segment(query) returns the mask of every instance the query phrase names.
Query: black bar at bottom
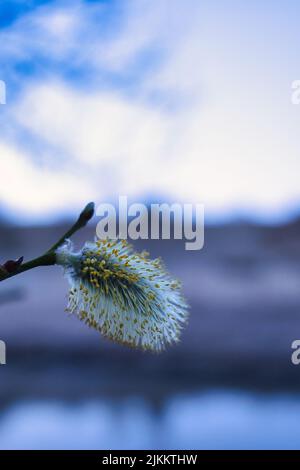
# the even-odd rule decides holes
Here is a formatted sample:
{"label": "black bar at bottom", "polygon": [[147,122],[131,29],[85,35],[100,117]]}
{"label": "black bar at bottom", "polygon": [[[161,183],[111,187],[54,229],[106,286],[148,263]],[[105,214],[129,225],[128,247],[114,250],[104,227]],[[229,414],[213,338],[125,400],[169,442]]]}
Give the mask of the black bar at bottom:
{"label": "black bar at bottom", "polygon": [[98,468],[99,466],[118,465],[128,468],[136,468],[146,464],[153,467],[157,467],[160,465],[187,465],[198,466],[204,463],[220,463],[227,462],[232,464],[245,462],[256,463],[266,462],[279,463],[281,462],[290,463],[300,462],[300,451],[218,451],[162,450],[155,451],[139,450],[115,450],[111,451],[107,450],[79,451],[35,451],[0,451],[0,465],[4,463],[18,463],[27,464],[31,463],[61,464],[70,464],[83,465],[87,468]]}

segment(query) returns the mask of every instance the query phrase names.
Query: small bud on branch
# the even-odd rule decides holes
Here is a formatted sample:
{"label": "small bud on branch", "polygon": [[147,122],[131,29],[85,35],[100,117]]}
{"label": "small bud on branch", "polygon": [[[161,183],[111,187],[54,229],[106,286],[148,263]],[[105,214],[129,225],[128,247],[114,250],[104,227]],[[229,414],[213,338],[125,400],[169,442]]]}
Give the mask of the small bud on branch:
{"label": "small bud on branch", "polygon": [[16,260],[9,260],[5,262],[2,266],[6,272],[11,273],[15,272],[19,267],[22,263],[24,258],[23,256]]}

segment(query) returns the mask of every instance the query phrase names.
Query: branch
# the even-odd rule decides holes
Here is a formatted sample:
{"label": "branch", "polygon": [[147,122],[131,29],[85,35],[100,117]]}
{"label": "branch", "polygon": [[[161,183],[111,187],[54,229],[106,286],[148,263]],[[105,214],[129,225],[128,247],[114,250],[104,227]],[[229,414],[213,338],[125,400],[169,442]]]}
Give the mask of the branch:
{"label": "branch", "polygon": [[[56,261],[56,255],[55,253],[58,247],[64,243],[66,239],[70,238],[73,234],[85,226],[88,222],[94,215],[94,204],[95,203],[91,202],[83,209],[74,225],[44,254],[34,259],[23,264],[19,264],[19,259],[17,262],[11,261],[6,262],[0,269],[0,282],[5,280],[9,278],[27,271],[40,266],[45,266],[54,265]],[[6,269],[6,266],[12,266],[12,271]]]}

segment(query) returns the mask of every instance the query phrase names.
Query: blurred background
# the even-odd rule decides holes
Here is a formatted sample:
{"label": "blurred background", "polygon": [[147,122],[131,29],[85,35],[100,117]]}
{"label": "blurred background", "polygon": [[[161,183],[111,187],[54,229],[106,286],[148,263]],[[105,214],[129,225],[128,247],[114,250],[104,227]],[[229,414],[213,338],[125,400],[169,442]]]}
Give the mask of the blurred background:
{"label": "blurred background", "polygon": [[[5,0],[0,5],[0,79],[6,83],[6,105],[0,105],[0,262],[24,255],[26,259],[37,256],[54,243],[88,201],[115,202],[121,194],[136,202],[182,202],[204,203],[206,212],[205,247],[200,251],[184,251],[184,241],[136,241],[136,249],[148,249],[153,257],[162,256],[170,271],[183,281],[184,291],[191,307],[190,320],[180,344],[159,355],[130,350],[109,342],[64,312],[68,287],[59,267],[39,268],[0,284],[0,339],[7,343],[7,364],[0,367],[0,449],[219,449],[300,448],[300,368],[291,363],[291,343],[300,337],[300,225],[299,146],[300,107],[292,103],[292,82],[300,79],[298,1],[186,0],[37,1]],[[77,247],[95,236],[95,222],[74,237]]]}

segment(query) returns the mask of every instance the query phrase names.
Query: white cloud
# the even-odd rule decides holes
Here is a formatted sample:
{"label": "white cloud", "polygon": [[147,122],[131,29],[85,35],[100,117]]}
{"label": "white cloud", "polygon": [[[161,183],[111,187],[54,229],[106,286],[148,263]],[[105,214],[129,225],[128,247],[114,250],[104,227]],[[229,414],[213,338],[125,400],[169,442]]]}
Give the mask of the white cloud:
{"label": "white cloud", "polygon": [[[168,193],[175,199],[204,202],[209,209],[222,211],[239,207],[249,209],[273,211],[300,199],[300,191],[298,181],[300,108],[290,106],[290,84],[297,76],[293,76],[297,52],[289,50],[289,41],[279,41],[276,32],[280,24],[280,11],[275,9],[268,24],[257,20],[270,12],[257,1],[255,9],[229,8],[213,2],[181,1],[162,1],[130,0],[123,4],[120,15],[109,27],[103,24],[99,5],[57,2],[55,7],[40,8],[17,23],[6,33],[6,50],[12,51],[15,46],[16,55],[47,54],[90,68],[93,81],[101,70],[126,75],[138,58],[153,48],[159,58],[135,75],[136,87],[130,94],[113,82],[108,86],[78,87],[75,81],[66,80],[56,72],[45,83],[35,79],[27,83],[19,100],[11,109],[11,123],[16,123],[32,137],[66,155],[74,176],[70,177],[67,166],[61,167],[58,180],[61,188],[52,198],[52,188],[57,175],[45,173],[42,197],[40,201],[41,210],[69,204],[76,187],[79,177],[85,188],[80,197],[88,195],[98,199],[119,194],[138,195],[142,193]],[[31,158],[17,150],[33,187],[42,189],[33,182],[40,179],[40,171],[34,167]],[[27,206],[38,210],[35,188],[25,197]],[[289,38],[299,39],[297,24],[289,23]],[[18,204],[9,188],[5,187],[2,193],[5,200]],[[276,52],[280,46],[287,66],[281,69]],[[28,29],[33,26],[34,35],[28,37]],[[160,100],[151,100],[158,92]]]}
{"label": "white cloud", "polygon": [[28,89],[23,98],[18,104],[15,110],[15,116],[20,123],[36,135],[57,146],[64,152],[75,160],[94,166],[103,162],[114,161],[121,165],[130,165],[132,161],[138,163],[139,158],[145,161],[160,156],[169,125],[169,119],[164,115],[140,103],[129,100],[115,93],[102,93],[86,94],[59,83],[49,83]]}
{"label": "white cloud", "polygon": [[55,8],[47,6],[38,9],[21,17],[9,27],[0,31],[0,41],[1,45],[0,58],[1,61],[7,61],[13,65],[15,61],[24,60],[33,60],[38,56],[43,56],[48,59],[53,58],[61,60],[72,52],[78,41],[77,32],[80,32],[81,12],[79,6],[74,5],[74,9],[65,7],[57,3]]}
{"label": "white cloud", "polygon": [[55,209],[59,212],[69,205],[70,208],[81,207],[83,201],[89,200],[92,192],[89,182],[83,180],[79,175],[63,172],[55,172],[46,168],[38,168],[32,164],[29,156],[7,144],[0,143],[0,172],[1,176],[0,195],[1,201],[10,209],[23,213],[24,217],[28,216],[30,213],[37,214],[44,216]]}

